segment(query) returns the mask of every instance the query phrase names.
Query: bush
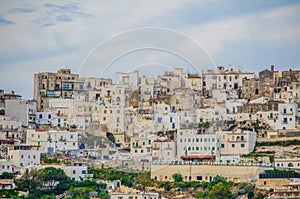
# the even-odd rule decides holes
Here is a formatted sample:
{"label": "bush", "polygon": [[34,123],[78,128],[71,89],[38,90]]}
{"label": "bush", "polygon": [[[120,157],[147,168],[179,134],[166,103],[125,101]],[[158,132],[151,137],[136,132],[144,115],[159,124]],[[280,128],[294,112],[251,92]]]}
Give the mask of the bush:
{"label": "bush", "polygon": [[175,182],[182,182],[183,178],[181,174],[180,173],[176,173],[172,175],[173,178]]}

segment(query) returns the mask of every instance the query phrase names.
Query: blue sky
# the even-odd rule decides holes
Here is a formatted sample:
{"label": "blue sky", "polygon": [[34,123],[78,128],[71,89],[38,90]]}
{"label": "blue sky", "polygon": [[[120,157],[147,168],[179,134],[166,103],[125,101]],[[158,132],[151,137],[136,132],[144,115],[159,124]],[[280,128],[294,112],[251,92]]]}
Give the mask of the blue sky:
{"label": "blue sky", "polygon": [[[144,74],[153,75],[173,67],[183,67],[187,70],[193,72],[192,62],[200,70],[214,67],[218,65],[231,66],[245,70],[256,72],[270,67],[273,63],[278,71],[291,68],[299,69],[300,57],[300,1],[261,1],[257,0],[251,1],[199,0],[157,1],[85,1],[81,3],[66,1],[4,1],[0,1],[0,87],[8,92],[14,90],[27,98],[32,98],[33,92],[33,74],[42,71],[55,71],[60,68],[65,67],[71,68],[75,73],[99,77],[106,66],[111,66],[103,76],[112,76],[117,71],[126,72],[138,67]],[[155,29],[146,29],[139,31],[144,27],[158,27]],[[111,62],[117,57],[116,62]]]}

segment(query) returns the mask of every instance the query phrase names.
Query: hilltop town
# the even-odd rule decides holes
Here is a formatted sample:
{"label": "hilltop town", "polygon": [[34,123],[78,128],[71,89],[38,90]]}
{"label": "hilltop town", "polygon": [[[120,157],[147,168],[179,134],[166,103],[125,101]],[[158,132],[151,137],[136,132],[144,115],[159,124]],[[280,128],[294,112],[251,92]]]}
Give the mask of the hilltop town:
{"label": "hilltop town", "polygon": [[198,73],[189,73],[180,68],[175,68],[171,71],[166,71],[154,78],[140,75],[138,70],[126,73],[117,72],[115,82],[111,78],[83,77],[65,68],[55,71],[44,71],[33,75],[34,82],[33,99],[22,99],[22,93],[0,90],[0,197],[43,198],[44,194],[51,198],[105,198],[120,199],[139,198],[143,199],[176,198],[217,198],[218,188],[224,194],[223,198],[300,198],[300,70],[278,71],[273,65],[267,69],[257,72],[243,71],[230,67],[219,66],[213,70],[204,70]]}

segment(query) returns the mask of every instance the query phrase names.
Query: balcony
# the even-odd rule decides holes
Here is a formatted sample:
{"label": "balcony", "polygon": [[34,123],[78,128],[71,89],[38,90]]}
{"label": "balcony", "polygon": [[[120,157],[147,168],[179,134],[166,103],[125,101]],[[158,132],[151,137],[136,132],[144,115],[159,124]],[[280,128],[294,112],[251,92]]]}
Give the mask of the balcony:
{"label": "balcony", "polygon": [[285,110],[281,111],[281,114],[284,115],[293,115],[294,113],[294,111],[283,111]]}
{"label": "balcony", "polygon": [[228,142],[247,142],[247,139],[242,139],[244,140],[240,139],[231,140],[233,139],[227,139]]}

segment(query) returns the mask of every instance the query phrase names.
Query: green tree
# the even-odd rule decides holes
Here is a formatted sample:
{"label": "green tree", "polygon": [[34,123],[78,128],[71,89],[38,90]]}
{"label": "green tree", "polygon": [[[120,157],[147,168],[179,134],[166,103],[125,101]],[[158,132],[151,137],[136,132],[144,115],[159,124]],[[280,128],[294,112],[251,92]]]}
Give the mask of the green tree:
{"label": "green tree", "polygon": [[264,199],[265,198],[265,194],[264,194],[260,192],[258,192],[254,197],[254,199]]}
{"label": "green tree", "polygon": [[183,178],[181,174],[180,173],[176,173],[172,175],[173,178],[175,182],[182,182]]}
{"label": "green tree", "polygon": [[68,178],[62,169],[58,168],[59,169],[52,167],[47,167],[41,170],[44,174],[44,180],[47,184],[50,190],[54,190],[52,189],[56,188],[56,185],[62,183],[68,179]]}
{"label": "green tree", "polygon": [[166,191],[170,191],[172,188],[170,184],[170,183],[167,182],[163,184],[165,185],[163,186]]}
{"label": "green tree", "polygon": [[232,194],[232,193],[228,186],[222,182],[218,182],[220,183],[215,184],[212,188],[209,193],[209,198],[218,199],[227,199],[231,198]]}
{"label": "green tree", "polygon": [[227,183],[224,177],[218,175],[213,178],[213,181],[210,182],[208,188],[210,191],[212,188],[212,187],[220,182],[225,183],[223,184],[227,185]]}
{"label": "green tree", "polygon": [[109,199],[109,195],[108,195],[107,191],[103,190],[101,190],[98,196],[102,199]]}
{"label": "green tree", "polygon": [[198,199],[204,199],[208,197],[209,192],[207,191],[203,191],[205,192],[199,192],[194,195],[195,198]]}
{"label": "green tree", "polygon": [[33,190],[41,188],[43,184],[44,174],[42,171],[34,169],[26,169],[19,180],[16,180],[16,184],[18,188],[18,189],[26,191],[31,190]]}
{"label": "green tree", "polygon": [[53,194],[49,195],[42,195],[41,199],[56,199],[56,196]]}
{"label": "green tree", "polygon": [[0,178],[3,179],[13,179],[14,178],[14,174],[13,173],[3,172],[1,176],[0,174]]}
{"label": "green tree", "polygon": [[115,143],[115,138],[113,134],[114,133],[107,132],[106,135],[107,139],[114,143]]}

